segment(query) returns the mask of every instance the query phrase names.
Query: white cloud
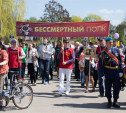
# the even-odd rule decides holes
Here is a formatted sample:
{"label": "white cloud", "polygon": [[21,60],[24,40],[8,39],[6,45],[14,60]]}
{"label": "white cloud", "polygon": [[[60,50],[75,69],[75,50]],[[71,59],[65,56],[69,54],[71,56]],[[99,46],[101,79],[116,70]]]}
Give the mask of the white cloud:
{"label": "white cloud", "polygon": [[109,15],[103,15],[102,17],[106,19],[107,18],[109,18]]}
{"label": "white cloud", "polygon": [[113,20],[109,21],[114,25],[117,25],[121,23],[123,21],[121,20]]}
{"label": "white cloud", "polygon": [[104,9],[100,9],[99,11],[100,13],[111,14],[115,11],[112,10]]}
{"label": "white cloud", "polygon": [[111,14],[124,14],[124,11],[120,9],[115,10],[103,9],[99,9],[101,10],[97,10],[101,13],[110,15]]}
{"label": "white cloud", "polygon": [[117,25],[121,23],[123,20],[125,15],[125,11],[124,11],[121,9],[112,10],[114,9],[111,10],[107,9],[100,9],[99,11],[98,9],[99,15],[102,15],[100,16],[104,18],[103,19],[107,20],[111,20],[110,21],[113,25]]}
{"label": "white cloud", "polygon": [[120,9],[119,9],[115,11],[115,13],[120,14],[124,14],[124,11]]}

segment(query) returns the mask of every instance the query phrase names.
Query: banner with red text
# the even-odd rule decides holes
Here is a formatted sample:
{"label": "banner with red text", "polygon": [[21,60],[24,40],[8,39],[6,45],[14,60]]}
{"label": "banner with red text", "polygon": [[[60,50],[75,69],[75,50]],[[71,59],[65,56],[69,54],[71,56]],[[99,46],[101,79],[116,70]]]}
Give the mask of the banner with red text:
{"label": "banner with red text", "polygon": [[62,23],[39,23],[23,22],[16,22],[16,26],[17,36],[26,36],[43,37],[107,37],[109,32],[109,23],[111,22],[107,21],[98,21],[96,22],[76,22],[72,23],[74,22]]}

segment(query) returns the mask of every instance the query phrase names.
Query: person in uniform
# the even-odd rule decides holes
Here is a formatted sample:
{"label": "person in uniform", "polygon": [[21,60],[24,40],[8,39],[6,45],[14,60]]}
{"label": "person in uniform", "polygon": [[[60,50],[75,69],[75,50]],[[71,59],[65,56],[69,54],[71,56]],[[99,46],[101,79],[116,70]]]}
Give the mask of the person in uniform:
{"label": "person in uniform", "polygon": [[[105,39],[106,41],[106,47],[102,52],[100,56],[99,63],[99,67],[102,78],[104,78],[105,75],[105,94],[108,100],[107,108],[108,106],[108,108],[112,107],[112,106],[116,108],[120,108],[120,106],[117,102],[118,98],[119,98],[119,94],[120,86],[119,76],[123,75],[122,64],[121,57],[118,49],[116,48],[111,47],[113,46],[113,38],[109,37]],[[112,96],[111,92],[112,90],[112,85],[113,87],[113,96],[114,100],[112,105],[112,102],[111,100]]]}

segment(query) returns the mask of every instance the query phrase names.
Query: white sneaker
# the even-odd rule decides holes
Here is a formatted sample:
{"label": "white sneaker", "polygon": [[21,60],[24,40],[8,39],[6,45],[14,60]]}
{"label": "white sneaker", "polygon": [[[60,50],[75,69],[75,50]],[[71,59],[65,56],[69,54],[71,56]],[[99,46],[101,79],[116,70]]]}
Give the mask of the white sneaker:
{"label": "white sneaker", "polygon": [[66,92],[65,95],[69,95],[69,92]]}

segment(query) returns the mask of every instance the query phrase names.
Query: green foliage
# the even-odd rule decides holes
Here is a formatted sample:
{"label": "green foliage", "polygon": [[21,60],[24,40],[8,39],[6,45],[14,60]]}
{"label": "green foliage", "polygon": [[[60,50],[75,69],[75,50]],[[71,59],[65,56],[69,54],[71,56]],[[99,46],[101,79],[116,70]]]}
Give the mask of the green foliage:
{"label": "green foliage", "polygon": [[89,15],[83,19],[83,22],[87,22],[100,21],[104,21],[104,19],[103,19],[99,16],[95,14],[91,14]]}
{"label": "green foliage", "polygon": [[76,40],[81,43],[81,37],[77,37]]}
{"label": "green foliage", "polygon": [[71,22],[82,22],[83,21],[82,18],[77,16],[73,15],[71,19]]}
{"label": "green foliage", "polygon": [[117,40],[120,40],[124,42],[125,43],[126,43],[126,39],[125,41],[126,37],[124,37],[124,28],[126,28],[126,21],[124,21],[116,27],[116,31],[115,32],[119,33],[119,39]]}
{"label": "green foliage", "polygon": [[39,19],[38,21],[36,17],[31,17],[27,20],[25,21],[30,22],[39,22]]}
{"label": "green foliage", "polygon": [[94,44],[97,40],[96,37],[88,37],[88,41],[90,41],[91,40]]}
{"label": "green foliage", "polygon": [[1,27],[0,37],[5,38],[6,38],[6,41],[8,41],[9,37],[10,34],[14,34],[15,38],[17,37],[16,34],[16,21],[22,21],[24,20],[25,6],[25,0],[0,0],[0,19],[2,24]]}

